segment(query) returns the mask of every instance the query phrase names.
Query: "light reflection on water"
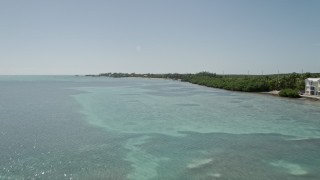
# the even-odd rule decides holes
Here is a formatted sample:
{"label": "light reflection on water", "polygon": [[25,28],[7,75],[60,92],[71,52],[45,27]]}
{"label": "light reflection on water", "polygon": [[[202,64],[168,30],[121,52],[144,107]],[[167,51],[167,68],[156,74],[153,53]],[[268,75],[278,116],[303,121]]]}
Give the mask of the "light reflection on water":
{"label": "light reflection on water", "polygon": [[170,80],[92,78],[86,77],[34,77],[0,77],[0,133],[0,179],[144,179],[301,179],[320,179],[320,139],[319,102],[284,99],[271,96],[223,91]]}

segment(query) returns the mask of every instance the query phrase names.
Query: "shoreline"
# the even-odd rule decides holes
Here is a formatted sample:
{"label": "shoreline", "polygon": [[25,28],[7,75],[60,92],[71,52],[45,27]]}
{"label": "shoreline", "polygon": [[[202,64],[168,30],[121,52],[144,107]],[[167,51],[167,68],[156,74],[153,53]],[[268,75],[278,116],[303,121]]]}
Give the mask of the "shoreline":
{"label": "shoreline", "polygon": [[279,94],[280,91],[274,90],[273,91],[265,92],[257,92],[260,94],[265,94],[269,95],[278,96],[280,97]]}
{"label": "shoreline", "polygon": [[[216,88],[203,85],[198,85],[200,84],[193,83],[186,81],[181,81],[179,82],[184,82],[189,83],[195,85],[201,86],[209,88],[219,89],[233,92],[235,92],[250,93],[248,94],[253,93],[263,95],[268,95],[275,96],[280,98],[284,98],[300,100],[318,101],[320,102],[320,96],[301,95],[300,96],[302,97],[298,98],[294,98],[284,97],[279,96],[279,92],[281,91],[275,90],[274,90],[266,92],[253,92],[237,91],[224,89],[220,88]],[[157,78],[160,79],[166,79],[164,78]]]}
{"label": "shoreline", "polygon": [[[299,95],[302,97],[298,98],[289,98],[292,99],[296,99],[309,100],[316,101],[320,101],[320,96],[303,95],[302,95]],[[265,92],[261,92],[258,94],[265,94],[269,95],[276,96],[280,97],[279,94],[280,91],[274,90],[273,91]]]}
{"label": "shoreline", "polygon": [[301,97],[302,98],[315,101],[320,101],[320,96],[316,96],[304,95],[300,95]]}
{"label": "shoreline", "polygon": [[[286,98],[291,99],[302,100],[319,101],[320,103],[320,96],[301,95],[300,96],[302,97],[298,98],[294,98],[284,97],[279,96],[279,92],[281,91],[275,90],[274,90],[266,92],[253,92],[239,91],[229,90],[220,88],[216,88],[203,85],[198,85],[200,84],[193,83],[186,81],[179,81],[182,82],[186,82],[191,84],[205,87],[210,88],[218,89],[227,91],[236,92],[249,93],[249,94],[251,93],[263,95],[268,95],[275,96],[281,98]],[[164,78],[160,78],[158,79],[162,79]]]}
{"label": "shoreline", "polygon": [[[164,78],[158,77],[154,78],[156,77],[118,77],[121,78],[127,78],[129,79],[134,78],[149,79],[166,80],[180,81],[181,82],[188,83],[195,85],[201,86],[209,88],[219,89],[223,90],[236,92],[251,93],[259,94],[263,95],[267,95],[276,96],[282,98],[279,96],[279,92],[281,91],[274,90],[266,92],[249,92],[241,91],[229,90],[221,88],[216,88],[204,85],[202,85],[194,83],[187,81],[181,81],[181,80],[181,79]],[[297,99],[304,100],[319,101],[320,103],[320,96],[301,95],[300,95],[302,97],[298,98],[289,98],[290,99]],[[95,77],[102,77],[100,76],[92,76]],[[282,97],[283,98],[287,98],[289,97]],[[112,78],[116,78],[114,77],[109,77]]]}

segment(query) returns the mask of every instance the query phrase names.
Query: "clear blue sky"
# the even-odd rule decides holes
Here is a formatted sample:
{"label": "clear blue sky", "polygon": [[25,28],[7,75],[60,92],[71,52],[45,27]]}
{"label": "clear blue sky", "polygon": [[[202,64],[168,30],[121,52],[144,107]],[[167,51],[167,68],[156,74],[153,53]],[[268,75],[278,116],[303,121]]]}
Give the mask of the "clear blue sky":
{"label": "clear blue sky", "polygon": [[165,73],[170,72],[184,73],[206,71],[219,73],[247,73],[254,74],[284,72],[301,72],[302,70],[312,72],[320,72],[320,0],[177,0],[41,0],[0,0],[0,74],[84,74],[108,72]]}

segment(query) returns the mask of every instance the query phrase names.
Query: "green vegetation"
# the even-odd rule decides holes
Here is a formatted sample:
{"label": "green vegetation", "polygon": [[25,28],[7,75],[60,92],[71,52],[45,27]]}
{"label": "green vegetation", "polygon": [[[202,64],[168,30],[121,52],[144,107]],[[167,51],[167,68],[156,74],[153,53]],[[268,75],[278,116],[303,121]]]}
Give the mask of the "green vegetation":
{"label": "green vegetation", "polygon": [[199,74],[192,75],[185,78],[182,80],[189,82],[210,87],[218,88],[236,91],[255,92],[256,92],[268,91],[272,89],[268,86],[268,77],[247,76],[243,76],[239,75],[238,76],[234,75],[223,76],[214,74],[202,73],[197,73]]}
{"label": "green vegetation", "polygon": [[297,73],[273,75],[218,75],[205,72],[201,72],[203,73],[199,73],[185,77],[183,80],[189,82],[210,87],[219,88],[230,90],[238,91],[251,92],[264,92],[274,90],[291,89],[295,89],[303,91],[305,87],[304,79],[311,77],[320,77],[320,74],[310,73],[297,74]]}
{"label": "green vegetation", "polygon": [[140,74],[130,73],[132,74],[124,73],[105,73],[97,75],[87,75],[90,76],[102,76],[118,78],[125,77],[133,77],[156,78],[164,78],[184,81],[209,87],[217,88],[235,91],[254,92],[265,92],[273,90],[282,90],[279,96],[292,97],[299,97],[299,91],[303,91],[305,86],[304,79],[312,77],[320,77],[320,73],[303,73],[299,74],[297,73],[283,74],[261,75],[218,75],[215,73],[203,72],[193,74],[180,74],[176,73],[164,74]]}
{"label": "green vegetation", "polygon": [[284,97],[296,98],[300,98],[299,92],[298,90],[290,89],[284,89],[279,92],[279,96]]}

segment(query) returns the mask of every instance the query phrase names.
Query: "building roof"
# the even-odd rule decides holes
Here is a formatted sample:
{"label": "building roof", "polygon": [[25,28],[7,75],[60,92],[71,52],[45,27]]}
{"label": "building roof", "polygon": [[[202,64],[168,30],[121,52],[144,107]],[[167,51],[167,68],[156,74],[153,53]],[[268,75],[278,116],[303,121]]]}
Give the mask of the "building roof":
{"label": "building roof", "polygon": [[316,81],[320,81],[320,78],[307,78],[306,80],[315,82]]}

